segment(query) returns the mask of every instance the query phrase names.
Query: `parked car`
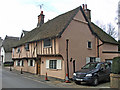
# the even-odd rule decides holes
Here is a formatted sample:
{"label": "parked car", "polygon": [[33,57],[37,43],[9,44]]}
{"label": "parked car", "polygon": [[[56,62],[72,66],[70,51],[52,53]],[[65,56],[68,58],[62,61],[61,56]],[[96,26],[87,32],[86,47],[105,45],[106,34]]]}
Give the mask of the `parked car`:
{"label": "parked car", "polygon": [[93,62],[89,63],[82,67],[80,71],[75,72],[73,75],[73,81],[74,79],[75,83],[79,84],[78,83],[80,84],[80,82],[85,82],[95,85],[95,86],[98,85],[99,82],[104,80],[109,81],[110,79],[110,67],[108,63],[106,62]]}

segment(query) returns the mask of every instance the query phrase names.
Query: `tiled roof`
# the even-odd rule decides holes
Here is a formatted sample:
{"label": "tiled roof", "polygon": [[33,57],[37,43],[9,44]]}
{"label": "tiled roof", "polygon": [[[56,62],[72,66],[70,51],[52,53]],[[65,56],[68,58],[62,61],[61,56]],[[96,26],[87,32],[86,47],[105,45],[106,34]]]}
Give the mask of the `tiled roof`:
{"label": "tiled roof", "polygon": [[[56,17],[51,20],[50,20],[42,25],[41,27],[33,29],[33,30],[29,32],[22,38],[20,39],[22,40],[18,41],[14,47],[17,47],[26,43],[33,42],[41,40],[48,38],[51,38],[60,37],[61,35],[70,23],[71,21],[77,13],[80,9],[81,10],[83,14],[86,19],[87,23],[88,21],[87,17],[86,17],[84,12],[81,6],[75,9],[60,15]],[[109,35],[104,32],[104,31],[94,24],[90,22],[89,24],[88,22],[88,25],[92,33],[98,36],[100,40],[102,40],[104,42],[108,43],[117,44],[117,41],[114,39]]]}
{"label": "tiled roof", "polygon": [[18,42],[15,46],[19,46],[28,42],[32,42],[40,40],[47,38],[52,38],[60,36],[65,29],[69,23],[79,10],[80,7],[77,8],[73,10],[58,16],[51,20],[50,20],[42,25],[41,27],[33,29],[33,30],[29,32],[19,41]]}
{"label": "tiled roof", "polygon": [[105,43],[118,44],[118,43],[115,39],[105,32],[103,30],[93,23],[91,23],[92,30],[96,33],[100,40]]}
{"label": "tiled roof", "polygon": [[25,35],[30,31],[23,30],[23,32]]}

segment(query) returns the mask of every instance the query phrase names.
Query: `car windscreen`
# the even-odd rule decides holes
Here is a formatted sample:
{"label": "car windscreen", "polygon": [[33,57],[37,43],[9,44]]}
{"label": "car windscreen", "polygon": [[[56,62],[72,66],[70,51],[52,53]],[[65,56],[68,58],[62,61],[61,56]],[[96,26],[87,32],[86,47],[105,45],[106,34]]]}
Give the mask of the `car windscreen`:
{"label": "car windscreen", "polygon": [[90,63],[86,64],[83,68],[82,66],[82,69],[95,69],[99,67],[99,63]]}

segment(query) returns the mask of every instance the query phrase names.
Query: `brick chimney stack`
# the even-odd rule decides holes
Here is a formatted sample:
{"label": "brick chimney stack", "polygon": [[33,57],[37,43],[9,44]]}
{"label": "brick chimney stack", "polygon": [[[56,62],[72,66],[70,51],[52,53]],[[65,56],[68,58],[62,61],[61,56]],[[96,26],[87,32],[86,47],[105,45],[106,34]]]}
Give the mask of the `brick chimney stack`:
{"label": "brick chimney stack", "polygon": [[82,7],[89,21],[91,21],[91,10],[87,9],[87,4],[82,4]]}
{"label": "brick chimney stack", "polygon": [[44,18],[45,14],[44,16],[43,11],[41,11],[41,13],[38,17],[38,22],[37,27],[41,27],[44,22]]}

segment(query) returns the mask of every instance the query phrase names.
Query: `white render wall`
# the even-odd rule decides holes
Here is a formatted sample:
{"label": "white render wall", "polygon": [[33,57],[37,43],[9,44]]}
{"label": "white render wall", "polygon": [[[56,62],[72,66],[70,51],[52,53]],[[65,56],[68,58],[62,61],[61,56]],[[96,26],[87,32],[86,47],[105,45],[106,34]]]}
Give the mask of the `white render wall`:
{"label": "white render wall", "polygon": [[12,60],[12,53],[10,51],[9,53],[5,53],[5,62],[11,62]]}
{"label": "white render wall", "polygon": [[[5,61],[5,51],[3,47],[1,47],[1,56],[2,56],[3,56],[3,64]],[[1,62],[2,61],[2,57],[1,58]]]}

